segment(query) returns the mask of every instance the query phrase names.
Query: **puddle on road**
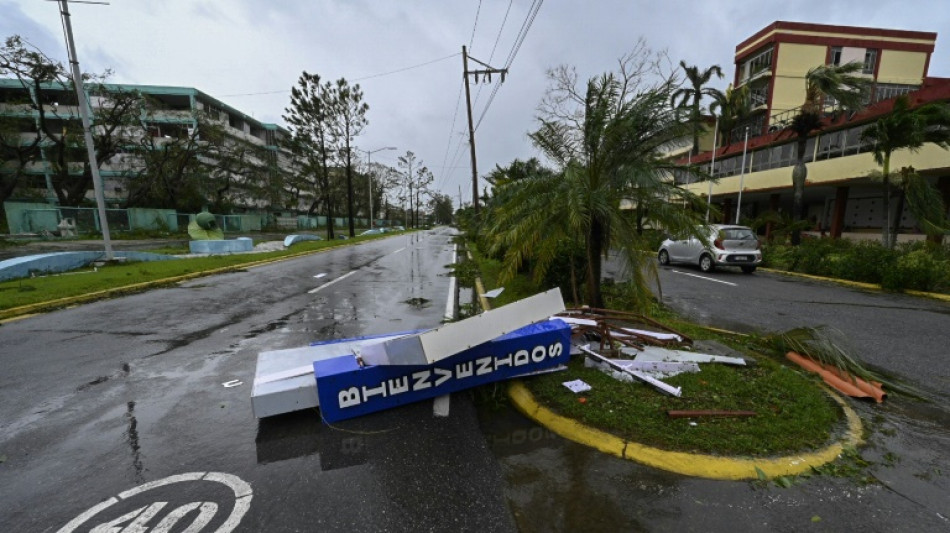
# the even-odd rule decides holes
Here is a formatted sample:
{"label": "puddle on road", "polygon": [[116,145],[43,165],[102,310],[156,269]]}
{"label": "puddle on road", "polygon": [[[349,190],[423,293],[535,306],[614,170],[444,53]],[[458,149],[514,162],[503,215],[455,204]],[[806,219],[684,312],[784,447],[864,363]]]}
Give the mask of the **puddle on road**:
{"label": "puddle on road", "polygon": [[430,307],[431,304],[431,300],[425,298],[419,297],[414,297],[406,300],[403,302],[416,309],[422,309]]}

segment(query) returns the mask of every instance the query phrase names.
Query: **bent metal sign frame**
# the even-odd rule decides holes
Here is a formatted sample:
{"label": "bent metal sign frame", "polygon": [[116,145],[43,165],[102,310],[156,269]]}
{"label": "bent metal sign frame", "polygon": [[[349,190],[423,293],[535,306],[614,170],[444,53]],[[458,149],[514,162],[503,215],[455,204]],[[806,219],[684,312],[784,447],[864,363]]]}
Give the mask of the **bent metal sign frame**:
{"label": "bent metal sign frame", "polygon": [[570,326],[560,320],[550,320],[526,326],[428,365],[392,365],[360,366],[355,357],[350,355],[314,362],[314,373],[316,378],[320,409],[326,422],[334,422],[363,415],[493,382],[515,377],[565,364],[570,360]]}

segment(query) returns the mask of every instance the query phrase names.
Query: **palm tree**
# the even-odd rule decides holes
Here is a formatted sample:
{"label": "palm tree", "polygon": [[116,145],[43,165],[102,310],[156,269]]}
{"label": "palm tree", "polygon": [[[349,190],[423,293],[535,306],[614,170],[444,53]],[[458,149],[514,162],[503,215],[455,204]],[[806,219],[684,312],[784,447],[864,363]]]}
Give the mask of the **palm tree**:
{"label": "palm tree", "polygon": [[895,100],[893,111],[868,126],[862,134],[862,141],[873,144],[872,152],[876,163],[882,167],[879,177],[883,184],[883,206],[887,221],[882,229],[882,244],[889,249],[894,247],[905,196],[904,190],[909,189],[915,193],[910,195],[910,206],[923,224],[933,226],[935,232],[945,218],[942,213],[940,218],[934,220],[920,207],[933,203],[933,199],[929,199],[927,191],[937,194],[933,187],[920,187],[919,176],[911,169],[905,169],[899,174],[897,216],[892,217],[890,205],[894,185],[891,164],[892,153],[896,150],[904,148],[916,153],[925,143],[933,143],[945,149],[950,148],[950,106],[942,103],[932,103],[911,109],[907,96],[900,96]]}
{"label": "palm tree", "polygon": [[[506,273],[511,274],[527,258],[535,259],[535,276],[555,259],[558,242],[566,239],[583,244],[586,260],[586,302],[593,307],[602,307],[601,280],[602,259],[608,250],[617,250],[626,259],[635,293],[644,301],[649,293],[643,267],[649,264],[638,251],[645,245],[645,237],[637,232],[634,217],[621,208],[621,199],[638,199],[637,208],[654,227],[664,227],[671,231],[687,231],[700,222],[699,213],[705,210],[703,200],[676,185],[669,177],[673,170],[701,174],[698,170],[678,166],[665,159],[663,150],[689,134],[691,125],[667,104],[675,86],[669,81],[643,91],[623,75],[606,74],[601,77],[589,80],[583,93],[564,86],[551,91],[567,90],[576,97],[577,109],[540,119],[540,128],[530,136],[535,145],[558,166],[558,173],[542,173],[512,183],[511,198],[496,211],[489,234],[505,247]],[[696,208],[692,210],[681,207],[684,201]]]}
{"label": "palm tree", "polygon": [[[870,79],[858,75],[864,68],[861,62],[851,62],[843,65],[822,65],[809,70],[805,77],[805,100],[799,111],[792,119],[787,129],[794,133],[797,138],[797,160],[792,173],[793,189],[793,216],[798,220],[804,219],[803,206],[802,202],[807,174],[807,168],[805,164],[805,153],[809,134],[823,126],[822,122],[823,100],[833,99],[842,110],[855,111],[864,106],[870,85]],[[796,230],[792,232],[791,241],[794,246],[800,243],[800,231]]]}
{"label": "palm tree", "polygon": [[688,107],[690,111],[690,120],[693,124],[692,135],[693,144],[691,154],[696,156],[699,152],[699,132],[701,125],[701,109],[700,102],[703,95],[713,96],[715,89],[705,87],[713,75],[722,78],[721,66],[714,65],[701,72],[697,66],[688,66],[682,59],[679,64],[685,72],[689,86],[680,88],[673,92],[670,103],[675,107]]}
{"label": "palm tree", "polygon": [[751,102],[749,96],[749,87],[747,83],[736,90],[731,84],[723,91],[713,89],[709,93],[713,101],[709,107],[711,113],[718,116],[719,138],[723,145],[731,144],[731,137],[733,130],[747,119],[751,113]]}

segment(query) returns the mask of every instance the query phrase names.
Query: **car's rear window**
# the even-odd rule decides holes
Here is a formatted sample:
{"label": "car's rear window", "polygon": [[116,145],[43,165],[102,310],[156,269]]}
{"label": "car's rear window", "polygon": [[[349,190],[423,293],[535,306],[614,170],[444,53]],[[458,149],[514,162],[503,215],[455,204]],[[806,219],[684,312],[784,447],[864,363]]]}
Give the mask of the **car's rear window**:
{"label": "car's rear window", "polygon": [[750,229],[744,228],[730,228],[719,231],[723,240],[752,240],[757,239],[755,235]]}

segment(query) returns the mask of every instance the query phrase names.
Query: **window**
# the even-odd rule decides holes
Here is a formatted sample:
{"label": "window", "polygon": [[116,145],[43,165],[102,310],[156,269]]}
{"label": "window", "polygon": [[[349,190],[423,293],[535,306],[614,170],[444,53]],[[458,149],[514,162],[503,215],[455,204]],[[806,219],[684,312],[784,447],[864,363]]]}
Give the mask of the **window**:
{"label": "window", "polygon": [[863,73],[873,75],[876,63],[877,57],[877,49],[867,49],[865,53]]}
{"label": "window", "polygon": [[755,76],[760,72],[767,70],[771,70],[773,52],[773,48],[769,47],[745,62],[743,64],[743,82]]}
{"label": "window", "polygon": [[915,85],[895,84],[877,83],[874,92],[873,102],[876,102],[892,98],[918,90],[919,86]]}
{"label": "window", "polygon": [[842,47],[832,47],[831,50],[830,64],[836,66],[841,64],[842,51]]}

